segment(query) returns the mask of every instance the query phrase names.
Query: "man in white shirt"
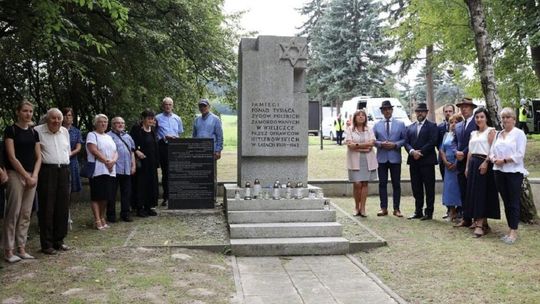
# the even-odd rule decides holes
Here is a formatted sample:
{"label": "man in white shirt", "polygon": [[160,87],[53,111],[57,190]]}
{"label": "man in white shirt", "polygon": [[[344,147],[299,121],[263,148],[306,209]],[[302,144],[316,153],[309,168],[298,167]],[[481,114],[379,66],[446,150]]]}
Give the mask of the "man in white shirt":
{"label": "man in white shirt", "polygon": [[35,131],[39,134],[42,157],[42,163],[39,175],[37,188],[39,203],[38,215],[40,230],[40,239],[42,252],[46,254],[55,254],[57,250],[67,251],[70,248],[64,244],[64,239],[67,235],[68,227],[69,206],[70,196],[70,178],[69,165],[70,161],[69,157],[71,149],[68,130],[62,126],[63,116],[60,110],[56,108],[51,108],[46,115],[46,123],[35,127]]}

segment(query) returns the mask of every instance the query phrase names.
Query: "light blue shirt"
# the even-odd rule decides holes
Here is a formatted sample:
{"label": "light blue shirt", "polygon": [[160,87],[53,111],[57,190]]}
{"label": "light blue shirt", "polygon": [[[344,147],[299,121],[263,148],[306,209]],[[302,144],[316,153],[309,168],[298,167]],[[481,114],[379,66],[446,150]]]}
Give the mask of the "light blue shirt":
{"label": "light blue shirt", "polygon": [[[118,159],[116,163],[116,173],[122,175],[131,175],[131,153],[135,148],[135,144],[132,138],[128,133],[124,132],[118,135],[112,131],[106,132],[113,140],[117,147]],[[120,135],[124,141],[125,141],[125,145],[119,137]],[[126,145],[126,144],[129,146],[129,150]]]}
{"label": "light blue shirt", "polygon": [[179,137],[184,131],[182,122],[181,118],[177,115],[173,113],[167,115],[164,113],[160,113],[155,116],[158,126],[157,135],[159,140],[165,139],[165,136]]}
{"label": "light blue shirt", "polygon": [[193,127],[193,138],[214,138],[214,152],[221,152],[223,148],[223,132],[222,128],[221,121],[216,115],[212,113],[208,113],[205,117],[201,116],[197,117],[194,122]]}

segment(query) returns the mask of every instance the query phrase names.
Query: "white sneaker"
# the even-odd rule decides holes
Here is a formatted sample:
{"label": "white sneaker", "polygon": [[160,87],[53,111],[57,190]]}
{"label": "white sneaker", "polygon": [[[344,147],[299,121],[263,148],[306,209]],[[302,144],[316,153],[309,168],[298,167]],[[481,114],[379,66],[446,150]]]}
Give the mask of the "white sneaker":
{"label": "white sneaker", "polygon": [[19,253],[16,255],[22,259],[35,259],[35,257],[27,253],[21,254]]}
{"label": "white sneaker", "polygon": [[4,257],[4,258],[7,262],[12,263],[18,262],[22,259],[16,255],[12,255],[12,256],[8,258],[9,257]]}

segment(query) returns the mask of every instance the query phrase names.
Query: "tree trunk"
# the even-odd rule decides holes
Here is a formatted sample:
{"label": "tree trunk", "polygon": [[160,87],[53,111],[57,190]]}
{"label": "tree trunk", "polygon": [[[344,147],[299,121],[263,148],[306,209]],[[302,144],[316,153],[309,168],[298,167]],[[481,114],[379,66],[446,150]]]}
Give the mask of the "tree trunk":
{"label": "tree trunk", "polygon": [[468,7],[470,15],[471,27],[474,33],[475,47],[476,47],[481,85],[486,101],[486,106],[490,114],[491,119],[495,127],[500,127],[500,122],[497,113],[501,107],[500,100],[498,96],[493,63],[493,52],[487,30],[486,22],[482,0],[464,0]]}
{"label": "tree trunk", "polygon": [[539,82],[540,82],[540,45],[536,45],[536,46],[531,45],[530,47],[532,63],[533,65],[533,69]]}
{"label": "tree trunk", "polygon": [[433,72],[432,62],[433,54],[433,45],[428,45],[426,48],[426,101],[429,112],[428,113],[428,120],[435,122],[435,108],[434,95]]}
{"label": "tree trunk", "polygon": [[[530,49],[532,62],[532,67],[539,82],[540,82],[540,43],[538,42],[537,41],[536,45],[530,45]],[[539,4],[534,0],[529,0],[528,2],[527,0],[526,8],[528,12],[537,12],[540,8],[540,4]],[[528,33],[529,40],[538,30],[538,28],[532,28],[532,31]]]}

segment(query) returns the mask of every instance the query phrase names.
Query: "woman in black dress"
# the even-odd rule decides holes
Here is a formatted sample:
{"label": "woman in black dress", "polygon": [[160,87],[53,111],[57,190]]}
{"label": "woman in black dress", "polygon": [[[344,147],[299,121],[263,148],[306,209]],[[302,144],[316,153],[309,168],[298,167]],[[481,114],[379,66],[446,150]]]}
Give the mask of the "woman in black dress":
{"label": "woman in black dress", "polygon": [[141,122],[132,127],[130,134],[135,143],[136,149],[135,154],[140,164],[137,168],[135,175],[135,187],[136,191],[135,196],[137,204],[137,215],[141,217],[154,216],[158,214],[150,208],[157,206],[158,194],[158,184],[157,169],[159,162],[159,156],[157,136],[154,120],[155,113],[150,110],[146,110],[141,113]]}

